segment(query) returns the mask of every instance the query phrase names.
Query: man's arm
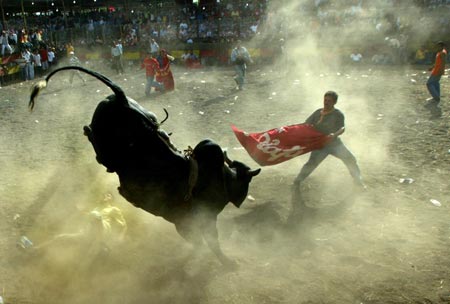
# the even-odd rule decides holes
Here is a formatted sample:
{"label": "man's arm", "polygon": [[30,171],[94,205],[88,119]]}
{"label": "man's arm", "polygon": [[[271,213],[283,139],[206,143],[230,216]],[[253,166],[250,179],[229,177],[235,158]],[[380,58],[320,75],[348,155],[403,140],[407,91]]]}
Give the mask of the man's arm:
{"label": "man's arm", "polygon": [[231,53],[231,58],[230,58],[233,63],[236,61],[236,57],[237,55],[235,49],[233,49]]}
{"label": "man's arm", "polygon": [[328,136],[335,138],[341,135],[345,132],[345,127],[340,128],[338,131],[337,131],[333,133],[330,133]]}

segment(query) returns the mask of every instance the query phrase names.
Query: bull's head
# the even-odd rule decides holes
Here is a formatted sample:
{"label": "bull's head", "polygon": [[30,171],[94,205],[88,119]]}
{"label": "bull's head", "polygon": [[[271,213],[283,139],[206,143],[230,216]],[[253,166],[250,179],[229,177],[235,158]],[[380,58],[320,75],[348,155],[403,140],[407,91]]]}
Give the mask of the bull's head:
{"label": "bull's head", "polygon": [[259,169],[251,170],[248,166],[241,162],[237,161],[232,161],[227,155],[226,151],[224,151],[224,158],[226,163],[235,173],[235,177],[234,182],[230,183],[231,187],[229,190],[230,200],[238,209],[247,196],[249,184],[254,176],[258,175],[262,171]]}
{"label": "bull's head", "polygon": [[45,80],[35,85],[32,90],[29,105],[31,111],[34,107],[36,98],[42,88],[46,87],[49,80],[54,74],[60,71],[72,69],[81,71],[93,76],[101,81],[111,88],[114,93],[99,103],[95,111],[90,126],[84,126],[84,133],[92,144],[95,150],[98,162],[104,165],[109,172],[119,172],[124,169],[138,169],[146,170],[154,164],[150,162],[156,158],[149,158],[149,155],[156,155],[169,152],[174,153],[160,131],[156,115],[142,107],[137,102],[126,96],[123,90],[106,77],[98,73],[81,67],[73,66],[59,68],[55,70],[46,77]]}

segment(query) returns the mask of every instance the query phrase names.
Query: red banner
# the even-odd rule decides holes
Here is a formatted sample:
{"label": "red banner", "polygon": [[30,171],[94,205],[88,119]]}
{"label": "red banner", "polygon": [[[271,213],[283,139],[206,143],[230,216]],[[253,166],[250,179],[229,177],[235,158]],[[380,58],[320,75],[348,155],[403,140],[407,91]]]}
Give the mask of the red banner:
{"label": "red banner", "polygon": [[232,125],[232,130],[241,144],[255,161],[262,166],[274,165],[286,161],[295,157],[323,147],[331,140],[331,137],[316,130],[312,125],[306,124],[297,124],[273,129],[264,132],[256,133],[248,133],[243,131]]}

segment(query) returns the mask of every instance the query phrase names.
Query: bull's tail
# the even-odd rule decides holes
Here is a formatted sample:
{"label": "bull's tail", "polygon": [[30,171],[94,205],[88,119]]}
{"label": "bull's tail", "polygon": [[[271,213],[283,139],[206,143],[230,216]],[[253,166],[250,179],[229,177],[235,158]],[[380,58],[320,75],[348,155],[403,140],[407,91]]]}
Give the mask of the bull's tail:
{"label": "bull's tail", "polygon": [[43,80],[33,85],[30,97],[29,106],[29,110],[33,110],[35,102],[35,98],[37,97],[41,90],[45,88],[50,78],[55,74],[60,71],[67,70],[78,70],[88,74],[98,79],[111,88],[114,93],[117,97],[116,100],[127,103],[127,99],[125,94],[121,88],[114,83],[110,79],[103,75],[88,69],[82,67],[76,66],[68,66],[62,67],[57,69],[53,71]]}

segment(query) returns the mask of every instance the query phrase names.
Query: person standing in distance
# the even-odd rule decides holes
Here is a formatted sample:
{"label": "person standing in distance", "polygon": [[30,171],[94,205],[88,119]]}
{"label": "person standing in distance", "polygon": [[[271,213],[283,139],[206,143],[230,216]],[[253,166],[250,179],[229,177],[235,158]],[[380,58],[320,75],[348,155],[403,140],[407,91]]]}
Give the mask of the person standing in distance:
{"label": "person standing in distance", "polygon": [[428,90],[432,97],[432,98],[426,106],[429,107],[439,107],[440,99],[440,81],[441,77],[445,72],[445,64],[447,55],[447,51],[445,48],[445,43],[441,41],[436,44],[438,48],[435,59],[435,63],[433,67],[429,69],[431,73],[428,80],[426,84]]}
{"label": "person standing in distance", "polygon": [[155,39],[152,38],[150,41],[150,50],[152,54],[153,57],[156,57],[158,55],[160,48],[158,44],[155,40]]}
{"label": "person standing in distance", "polygon": [[148,51],[141,65],[141,68],[146,70],[146,77],[145,94],[146,96],[150,96],[152,86],[159,89],[159,91],[164,92],[164,86],[163,84],[156,81],[155,82],[155,77],[156,73],[158,73],[160,69],[159,62],[153,57],[153,53],[152,51]]}
{"label": "person standing in distance", "polygon": [[313,125],[315,129],[331,137],[332,139],[326,146],[321,149],[312,151],[308,161],[302,168],[300,172],[294,181],[294,190],[298,189],[300,185],[318,166],[328,155],[332,155],[341,160],[345,164],[351,175],[354,181],[355,186],[363,190],[367,189],[362,180],[360,171],[355,157],[347,148],[338,136],[343,134],[345,130],[345,118],[343,113],[335,107],[338,99],[337,93],[333,91],[329,91],[324,94],[323,108],[317,110],[311,114],[305,122],[305,123]]}
{"label": "person standing in distance", "polygon": [[236,44],[236,47],[232,50],[231,55],[231,61],[234,66],[236,74],[234,78],[239,90],[242,90],[244,85],[247,67],[247,63],[254,63],[247,49],[241,45],[241,41],[239,39]]}
{"label": "person standing in distance", "polygon": [[[69,65],[74,66],[81,66],[81,62],[75,54],[74,51],[70,51],[69,56],[70,54],[69,61]],[[73,82],[74,76],[76,76],[83,81],[83,84],[86,85],[86,81],[81,74],[82,73],[78,70],[73,70],[70,77],[69,82],[72,86]]]}

